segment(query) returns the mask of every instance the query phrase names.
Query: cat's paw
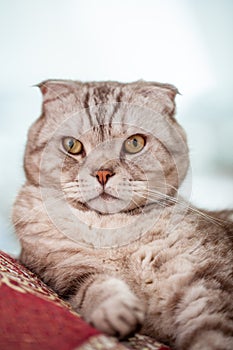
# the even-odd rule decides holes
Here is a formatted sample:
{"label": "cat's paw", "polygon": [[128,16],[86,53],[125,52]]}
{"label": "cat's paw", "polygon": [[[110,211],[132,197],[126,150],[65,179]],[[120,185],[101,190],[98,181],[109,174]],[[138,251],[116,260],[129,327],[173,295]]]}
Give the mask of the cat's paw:
{"label": "cat's paw", "polygon": [[110,297],[101,303],[93,312],[90,317],[89,321],[94,327],[107,334],[121,338],[125,337],[140,329],[144,319],[145,313],[145,307],[138,298],[131,293],[123,294],[118,293]]}

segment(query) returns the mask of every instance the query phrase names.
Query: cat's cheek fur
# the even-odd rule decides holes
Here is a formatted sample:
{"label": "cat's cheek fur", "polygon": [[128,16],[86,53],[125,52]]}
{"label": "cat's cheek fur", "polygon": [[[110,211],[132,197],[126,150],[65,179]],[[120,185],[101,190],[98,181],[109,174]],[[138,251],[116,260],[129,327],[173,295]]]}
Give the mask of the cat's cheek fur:
{"label": "cat's cheek fur", "polygon": [[123,338],[139,329],[143,323],[145,315],[145,305],[140,299],[131,292],[128,286],[122,280],[112,277],[104,275],[97,275],[91,277],[83,287],[69,300],[71,304],[76,310],[81,312],[82,315],[86,320],[88,322],[101,331],[111,335]]}

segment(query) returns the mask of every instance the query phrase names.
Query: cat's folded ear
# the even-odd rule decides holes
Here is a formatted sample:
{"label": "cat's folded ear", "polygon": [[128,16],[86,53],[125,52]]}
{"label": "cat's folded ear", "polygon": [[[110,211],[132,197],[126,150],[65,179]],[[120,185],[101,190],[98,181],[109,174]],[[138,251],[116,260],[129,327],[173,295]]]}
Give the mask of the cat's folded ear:
{"label": "cat's folded ear", "polygon": [[59,99],[61,99],[63,95],[70,92],[75,83],[73,81],[69,80],[47,80],[35,85],[39,87],[43,96],[43,101]]}
{"label": "cat's folded ear", "polygon": [[173,116],[175,112],[175,98],[177,94],[180,94],[177,88],[174,86],[170,84],[166,84],[155,82],[148,82],[141,80],[137,82],[136,83],[136,88],[137,94],[140,94],[145,100],[147,105],[152,107],[152,109],[155,105],[157,110],[160,104],[162,111],[170,116]]}
{"label": "cat's folded ear", "polygon": [[180,93],[176,87],[174,85],[166,83],[152,82],[140,80],[140,81],[137,82],[138,87],[145,96],[150,95],[154,92],[160,92],[164,93],[172,100],[174,100],[177,94],[181,94]]}

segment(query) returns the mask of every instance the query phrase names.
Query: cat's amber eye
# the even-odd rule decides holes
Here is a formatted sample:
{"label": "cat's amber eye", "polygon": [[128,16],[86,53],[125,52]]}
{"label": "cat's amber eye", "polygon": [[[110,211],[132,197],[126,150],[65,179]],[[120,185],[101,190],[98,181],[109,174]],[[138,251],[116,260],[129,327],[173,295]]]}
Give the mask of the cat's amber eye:
{"label": "cat's amber eye", "polygon": [[65,137],[64,139],[63,137],[62,143],[64,148],[68,153],[76,155],[81,153],[83,149],[83,146],[81,142],[76,139],[72,137]]}
{"label": "cat's amber eye", "polygon": [[145,141],[144,137],[138,134],[137,134],[130,136],[124,143],[124,151],[127,153],[134,154],[139,152],[143,149],[145,145]]}

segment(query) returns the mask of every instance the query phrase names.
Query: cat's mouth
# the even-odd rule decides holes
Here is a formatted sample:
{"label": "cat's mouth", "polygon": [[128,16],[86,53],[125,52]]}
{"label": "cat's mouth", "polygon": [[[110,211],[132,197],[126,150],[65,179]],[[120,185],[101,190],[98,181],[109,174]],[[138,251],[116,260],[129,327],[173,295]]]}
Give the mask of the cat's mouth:
{"label": "cat's mouth", "polygon": [[102,192],[98,197],[106,201],[110,202],[116,199],[120,199],[115,196],[109,194],[105,192]]}
{"label": "cat's mouth", "polygon": [[91,210],[95,210],[97,212],[101,214],[111,214],[120,212],[122,209],[123,202],[122,201],[117,195],[108,193],[107,192],[103,190],[102,192],[98,194],[99,195],[87,201],[86,204]]}
{"label": "cat's mouth", "polygon": [[107,192],[104,189],[102,192],[95,196],[87,200],[83,199],[82,203],[83,203],[87,202],[86,203],[96,200],[101,199],[105,201],[110,202],[116,200],[118,200],[119,202],[120,198],[116,191],[113,195],[111,192],[111,194]]}
{"label": "cat's mouth", "polygon": [[91,202],[92,202],[96,200],[100,200],[100,199],[108,203],[115,202],[116,200],[119,201],[120,201],[120,200],[119,196],[115,195],[115,193],[113,194],[107,193],[104,189],[102,192],[93,198],[92,198],[86,203]]}

